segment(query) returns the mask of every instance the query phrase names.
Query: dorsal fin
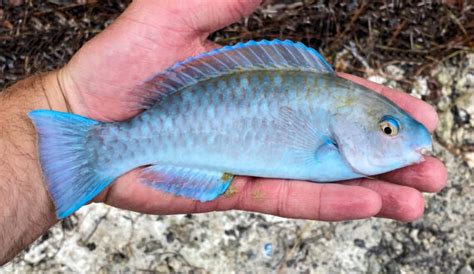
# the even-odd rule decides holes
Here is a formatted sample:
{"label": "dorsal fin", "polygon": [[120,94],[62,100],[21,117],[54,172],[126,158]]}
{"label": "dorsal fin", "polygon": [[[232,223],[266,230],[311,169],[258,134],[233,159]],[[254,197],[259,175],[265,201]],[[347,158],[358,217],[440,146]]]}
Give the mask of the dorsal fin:
{"label": "dorsal fin", "polygon": [[157,74],[150,78],[142,85],[137,88],[133,94],[143,99],[140,104],[140,108],[147,108],[156,103],[162,97],[203,80],[237,71],[260,70],[264,69],[313,71],[319,73],[335,73],[331,67],[317,51],[312,48],[306,46],[300,42],[273,40],[271,41],[263,40],[258,42],[251,41],[221,48],[189,58],[172,66],[163,72]]}

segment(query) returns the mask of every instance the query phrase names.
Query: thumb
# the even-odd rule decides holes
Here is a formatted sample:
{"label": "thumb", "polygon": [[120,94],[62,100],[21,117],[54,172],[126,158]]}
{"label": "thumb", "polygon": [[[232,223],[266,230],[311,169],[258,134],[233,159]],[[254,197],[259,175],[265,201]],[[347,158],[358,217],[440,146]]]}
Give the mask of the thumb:
{"label": "thumb", "polygon": [[219,1],[211,0],[200,0],[192,1],[186,0],[186,4],[190,10],[189,25],[193,27],[195,31],[201,34],[207,34],[222,28],[241,19],[241,18],[250,14],[260,5],[261,0],[223,0]]}
{"label": "thumb", "polygon": [[162,1],[142,1],[138,0],[133,2],[126,12],[128,18],[139,18],[141,22],[149,25],[162,27],[164,25],[184,33],[191,33],[195,35],[207,34],[224,27],[232,23],[249,14],[258,7],[262,0],[184,0]]}

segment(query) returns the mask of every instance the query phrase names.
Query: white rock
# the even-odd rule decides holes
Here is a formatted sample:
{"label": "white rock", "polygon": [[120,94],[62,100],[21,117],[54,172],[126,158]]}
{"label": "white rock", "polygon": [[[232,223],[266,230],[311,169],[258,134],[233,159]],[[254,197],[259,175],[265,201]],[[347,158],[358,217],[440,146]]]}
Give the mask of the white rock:
{"label": "white rock", "polygon": [[415,82],[411,91],[410,95],[411,95],[419,99],[423,98],[421,97],[424,96],[425,96],[430,93],[429,92],[427,81],[427,78],[425,77],[418,77]]}

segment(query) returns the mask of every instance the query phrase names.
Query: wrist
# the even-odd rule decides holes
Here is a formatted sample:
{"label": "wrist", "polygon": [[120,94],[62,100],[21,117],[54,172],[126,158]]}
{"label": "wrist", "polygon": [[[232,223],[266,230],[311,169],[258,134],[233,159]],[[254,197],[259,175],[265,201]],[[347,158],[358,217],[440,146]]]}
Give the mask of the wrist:
{"label": "wrist", "polygon": [[53,71],[49,73],[43,75],[39,75],[38,83],[41,90],[44,94],[49,109],[52,110],[64,112],[71,112],[69,105],[64,92],[64,88],[62,79],[65,71],[61,70]]}
{"label": "wrist", "polygon": [[[53,107],[61,108],[61,103],[54,93],[50,93],[52,88],[51,77],[55,73],[32,76],[19,82],[0,93],[0,193],[0,215],[3,219],[0,225],[0,265],[6,262],[38,237],[48,230],[57,220],[54,214],[54,207],[50,198],[44,181],[43,181],[38,160],[35,129],[27,116],[28,112],[35,109],[49,109]],[[49,101],[46,94],[50,95]]]}
{"label": "wrist", "polygon": [[[20,81],[0,92],[0,99],[4,110],[8,106],[19,108],[17,112],[21,115],[23,113],[25,118],[27,113],[28,112],[35,109],[42,109],[59,111],[64,112],[70,112],[69,105],[64,95],[61,80],[63,73],[60,69],[56,71],[34,75]],[[5,111],[0,111],[1,115]]]}

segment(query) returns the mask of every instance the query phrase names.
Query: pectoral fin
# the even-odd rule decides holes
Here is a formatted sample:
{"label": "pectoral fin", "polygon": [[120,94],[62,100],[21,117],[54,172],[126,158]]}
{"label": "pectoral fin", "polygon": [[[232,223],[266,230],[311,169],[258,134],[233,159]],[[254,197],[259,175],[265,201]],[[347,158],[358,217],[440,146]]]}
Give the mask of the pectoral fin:
{"label": "pectoral fin", "polygon": [[[294,153],[295,159],[312,162],[319,158],[323,158],[326,151],[337,149],[337,145],[328,132],[318,129],[317,121],[311,121],[303,114],[299,113],[288,107],[282,107],[279,112],[277,132],[280,144],[290,148]],[[321,116],[319,120],[324,118]]]}
{"label": "pectoral fin", "polygon": [[143,171],[140,177],[141,182],[154,188],[165,192],[201,201],[202,202],[213,200],[225,192],[231,183],[234,176],[227,173],[215,171],[171,166],[161,166],[155,165],[147,168]]}

